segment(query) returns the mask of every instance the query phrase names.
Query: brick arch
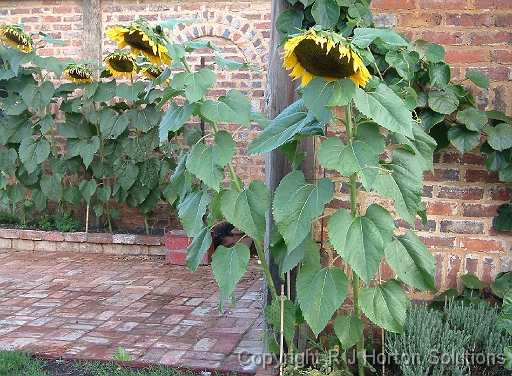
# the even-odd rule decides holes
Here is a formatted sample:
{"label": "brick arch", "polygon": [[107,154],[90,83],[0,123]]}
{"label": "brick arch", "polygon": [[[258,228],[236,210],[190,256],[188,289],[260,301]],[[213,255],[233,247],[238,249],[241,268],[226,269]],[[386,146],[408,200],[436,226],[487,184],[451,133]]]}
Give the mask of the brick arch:
{"label": "brick arch", "polygon": [[266,70],[267,61],[269,52],[267,39],[263,35],[249,20],[226,12],[202,9],[194,14],[190,17],[199,21],[186,24],[181,24],[176,27],[177,31],[175,35],[180,42],[202,38],[215,37],[224,39],[231,42],[238,49],[240,53],[249,64],[253,65],[262,70]]}

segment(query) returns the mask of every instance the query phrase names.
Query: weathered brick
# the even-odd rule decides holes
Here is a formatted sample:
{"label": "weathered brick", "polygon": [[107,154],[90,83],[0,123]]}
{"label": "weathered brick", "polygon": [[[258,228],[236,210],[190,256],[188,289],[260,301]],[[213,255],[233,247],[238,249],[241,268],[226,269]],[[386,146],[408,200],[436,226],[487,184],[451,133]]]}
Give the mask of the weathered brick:
{"label": "weathered brick", "polygon": [[461,27],[481,27],[483,26],[487,27],[492,26],[493,22],[493,18],[492,14],[486,13],[482,14],[482,13],[475,14],[461,13],[457,12],[455,13],[447,13],[445,22],[446,26]]}
{"label": "weathered brick", "polygon": [[483,198],[484,188],[480,187],[471,187],[461,186],[463,187],[455,186],[441,186],[438,188],[437,197],[440,198],[454,199],[463,200],[478,200]]}
{"label": "weathered brick", "polygon": [[443,19],[442,15],[438,13],[422,13],[418,14],[402,14],[397,17],[397,25],[401,27],[405,27],[410,28],[435,27],[440,25]]}
{"label": "weathered brick", "polygon": [[421,37],[426,40],[436,43],[444,45],[459,45],[463,44],[464,40],[464,33],[461,31],[434,31],[428,30],[422,32]]}
{"label": "weathered brick", "polygon": [[451,254],[447,256],[448,260],[446,270],[445,280],[445,284],[444,289],[457,288],[459,282],[460,274],[462,263],[462,257],[457,254]]}
{"label": "weathered brick", "polygon": [[452,0],[448,2],[443,0],[420,0],[420,7],[423,9],[467,9],[468,5],[466,0]]}
{"label": "weathered brick", "polygon": [[511,68],[506,66],[489,66],[485,67],[471,67],[467,68],[467,71],[479,72],[487,76],[490,80],[495,81],[508,81],[510,78]]}
{"label": "weathered brick", "polygon": [[494,239],[476,238],[465,237],[461,239],[460,244],[461,248],[469,252],[477,252],[494,253],[503,252],[505,249],[505,245],[503,240]]}
{"label": "weathered brick", "polygon": [[415,9],[416,5],[416,0],[406,0],[398,2],[394,0],[373,0],[371,3],[372,9],[384,10],[397,9],[404,10],[411,9]]}
{"label": "weathered brick", "polygon": [[503,9],[512,9],[512,3],[508,0],[474,0],[474,7],[478,9],[490,9],[494,10]]}
{"label": "weathered brick", "polygon": [[495,258],[491,257],[484,257],[482,261],[481,276],[481,280],[485,282],[492,283],[494,280],[497,274],[497,263]]}
{"label": "weathered brick", "polygon": [[502,31],[491,32],[487,31],[488,32],[472,32],[469,34],[469,38],[471,45],[507,45],[512,44],[512,32]]}
{"label": "weathered brick", "polygon": [[465,265],[464,269],[465,273],[463,274],[469,274],[477,276],[478,274],[478,256],[474,255],[467,255],[465,259]]}
{"label": "weathered brick", "polygon": [[448,250],[455,250],[457,238],[454,236],[448,236],[444,235],[440,236],[436,234],[437,235],[431,235],[419,234],[419,237],[424,244],[429,248]]}
{"label": "weathered brick", "polygon": [[0,237],[0,249],[3,250],[7,250],[12,248],[12,239],[6,238],[4,238]]}
{"label": "weathered brick", "polygon": [[434,174],[427,170],[424,174],[424,180],[429,181],[445,181],[443,182],[450,181],[460,181],[460,169],[450,168],[434,168]]}
{"label": "weathered brick", "polygon": [[427,215],[452,216],[457,214],[458,208],[458,203],[454,202],[431,201],[428,201],[424,203],[427,209]]}
{"label": "weathered brick", "polygon": [[502,201],[510,201],[512,197],[512,189],[511,187],[503,186],[497,186],[499,187],[495,187],[489,188],[489,189],[488,193],[491,200]]}
{"label": "weathered brick", "polygon": [[440,221],[440,231],[443,232],[462,234],[484,234],[484,224],[478,221],[464,220],[457,220],[445,219]]}
{"label": "weathered brick", "polygon": [[486,63],[490,61],[490,59],[486,50],[476,48],[448,47],[446,49],[445,60],[448,64],[461,63]]}
{"label": "weathered brick", "polygon": [[493,217],[497,215],[497,209],[499,205],[497,204],[466,203],[462,203],[462,215],[465,217]]}
{"label": "weathered brick", "polygon": [[33,251],[34,249],[34,241],[32,240],[16,239],[12,239],[12,248],[16,250],[25,251]]}

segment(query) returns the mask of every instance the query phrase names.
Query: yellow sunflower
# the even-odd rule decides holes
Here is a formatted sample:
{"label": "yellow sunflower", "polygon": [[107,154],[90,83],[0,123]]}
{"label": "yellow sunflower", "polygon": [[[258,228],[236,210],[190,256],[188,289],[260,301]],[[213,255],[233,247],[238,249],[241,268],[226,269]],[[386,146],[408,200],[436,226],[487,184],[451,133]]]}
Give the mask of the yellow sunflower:
{"label": "yellow sunflower", "polygon": [[[155,66],[146,66],[141,69],[140,73],[148,79],[151,80],[157,79],[164,71],[163,69]],[[169,83],[169,79],[164,80],[166,81],[161,82],[162,85],[165,85]]]}
{"label": "yellow sunflower", "polygon": [[138,19],[129,26],[116,26],[108,30],[106,34],[108,38],[117,43],[119,50],[129,45],[131,53],[137,56],[141,54],[147,57],[151,63],[160,67],[162,63],[169,64],[171,63],[171,58],[167,55],[168,49],[163,45],[164,41],[163,38],[143,19]]}
{"label": "yellow sunflower", "polygon": [[335,33],[324,31],[316,31],[312,29],[304,33],[293,37],[287,40],[284,46],[284,51],[282,55],[283,60],[283,65],[286,69],[291,70],[290,76],[294,79],[302,78],[302,86],[306,86],[314,77],[321,77],[328,81],[338,80],[348,78],[352,80],[357,86],[364,87],[370,78],[371,75],[358,54],[352,48],[350,44],[346,39]]}
{"label": "yellow sunflower", "polygon": [[106,66],[107,70],[115,76],[125,76],[130,77],[137,72],[137,65],[135,61],[130,53],[115,52],[108,55],[105,59]]}
{"label": "yellow sunflower", "polygon": [[18,49],[23,52],[28,53],[32,52],[34,46],[32,38],[28,35],[25,32],[19,25],[8,25],[0,29],[0,40]]}
{"label": "yellow sunflower", "polygon": [[83,65],[77,64],[70,64],[63,73],[66,78],[73,82],[78,83],[76,84],[83,83],[88,83],[93,82],[93,78],[92,71]]}

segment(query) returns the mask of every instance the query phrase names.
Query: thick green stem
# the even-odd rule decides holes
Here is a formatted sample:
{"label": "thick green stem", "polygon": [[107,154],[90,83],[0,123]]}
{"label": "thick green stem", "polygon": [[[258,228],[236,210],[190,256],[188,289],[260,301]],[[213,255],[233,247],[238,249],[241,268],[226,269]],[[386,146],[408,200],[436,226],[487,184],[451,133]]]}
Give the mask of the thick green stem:
{"label": "thick green stem", "polygon": [[[359,276],[352,270],[352,284],[353,290],[354,312],[354,317],[361,320],[361,311],[359,303],[359,297],[361,289],[360,280]],[[349,186],[350,188],[350,208],[352,216],[357,216],[357,179],[356,172],[350,176]],[[350,104],[345,107],[347,144],[348,143],[352,142],[354,137],[353,121],[352,116],[352,109]],[[362,355],[364,347],[364,335],[360,335],[362,336],[356,344],[356,352],[358,356],[358,372],[359,376],[365,376],[364,363],[359,356]]]}

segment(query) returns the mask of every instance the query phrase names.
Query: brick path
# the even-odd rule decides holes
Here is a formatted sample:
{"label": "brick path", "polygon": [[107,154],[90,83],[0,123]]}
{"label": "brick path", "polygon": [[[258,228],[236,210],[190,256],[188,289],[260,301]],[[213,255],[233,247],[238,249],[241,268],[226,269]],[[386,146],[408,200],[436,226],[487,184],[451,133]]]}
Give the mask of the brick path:
{"label": "brick path", "polygon": [[0,349],[29,350],[38,354],[70,358],[109,360],[122,346],[138,363],[192,368],[197,370],[257,372],[257,365],[248,364],[239,355],[248,353],[261,354],[262,318],[261,313],[263,278],[253,259],[250,268],[238,285],[236,291],[237,300],[236,309],[227,303],[223,314],[217,310],[219,292],[210,267],[202,266],[193,274],[184,266],[166,265],[162,259],[124,259],[108,255],[71,252],[0,251]]}

